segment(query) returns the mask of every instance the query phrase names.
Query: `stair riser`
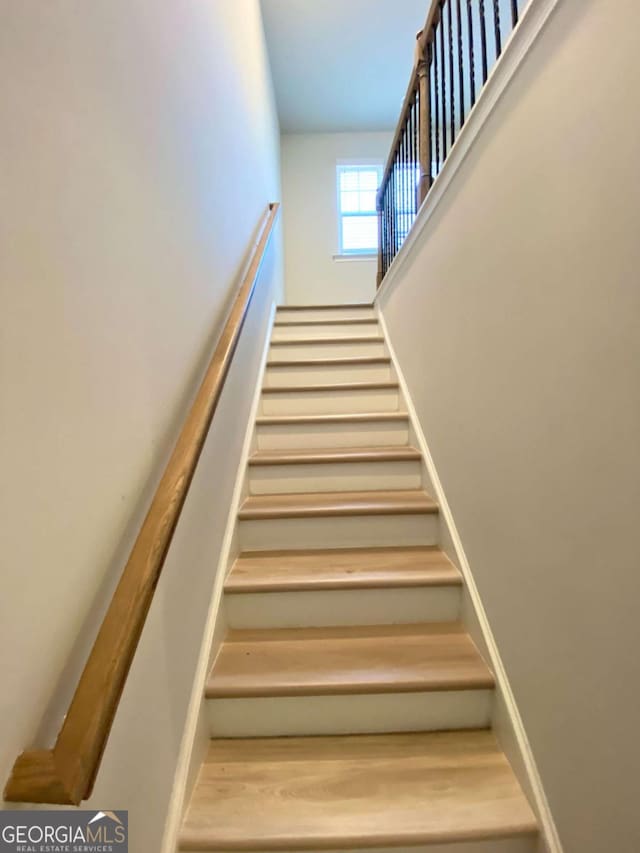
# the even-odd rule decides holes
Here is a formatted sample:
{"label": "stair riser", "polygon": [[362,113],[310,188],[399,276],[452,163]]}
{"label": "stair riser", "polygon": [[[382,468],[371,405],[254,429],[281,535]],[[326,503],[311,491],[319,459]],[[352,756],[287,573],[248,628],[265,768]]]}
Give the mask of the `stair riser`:
{"label": "stair riser", "polygon": [[437,514],[419,514],[403,515],[389,514],[385,515],[367,515],[303,518],[252,519],[239,521],[239,537],[242,550],[300,549],[354,547],[378,547],[391,546],[434,545],[438,543],[439,527]]}
{"label": "stair riser", "polygon": [[388,381],[392,378],[391,365],[381,363],[344,366],[303,366],[297,367],[287,366],[269,367],[266,372],[264,385],[268,387],[278,387],[294,385],[324,384],[354,382],[371,382]]}
{"label": "stair riser", "polygon": [[249,466],[250,494],[272,494],[311,493],[319,491],[360,491],[406,489],[418,489],[421,485],[421,461],[391,461],[387,462],[333,463]]}
{"label": "stair riser", "polygon": [[[351,851],[355,853],[538,853],[542,850],[534,837],[520,837],[518,838],[507,838],[492,840],[482,840],[448,844],[432,844],[407,847],[403,846],[378,848],[366,848],[346,846],[341,846],[340,853],[347,853]],[[242,847],[243,853],[327,853],[326,849],[307,848],[300,850],[291,848],[267,850]],[[238,853],[237,849],[233,851],[228,848],[223,849],[202,847],[197,849],[203,853]],[[187,848],[179,848],[186,851]]]}
{"label": "stair riser", "polygon": [[257,425],[257,448],[263,450],[294,449],[301,449],[313,447],[346,448],[381,446],[407,446],[409,438],[408,423],[404,421],[398,422],[373,421],[362,423],[334,423],[299,425],[283,425],[271,426]]}
{"label": "stair riser", "polygon": [[443,691],[419,693],[391,693],[289,697],[270,697],[219,699],[209,699],[206,703],[211,737],[257,737],[401,732],[483,728],[489,725],[494,692],[487,690],[469,690],[465,691]]}
{"label": "stair riser", "polygon": [[376,316],[373,307],[369,306],[359,307],[321,308],[311,308],[304,310],[292,310],[285,307],[277,309],[276,320],[280,322],[309,321],[355,319],[375,319]]}
{"label": "stair riser", "polygon": [[394,624],[408,624],[455,621],[459,618],[461,595],[459,586],[445,587],[419,587],[368,589],[245,593],[224,594],[224,602],[227,624],[233,628],[289,628]]}
{"label": "stair riser", "polygon": [[322,414],[388,412],[398,411],[399,403],[399,394],[397,389],[370,389],[364,390],[334,391],[330,392],[296,391],[262,395],[260,406],[262,415]]}
{"label": "stair riser", "polygon": [[268,361],[286,361],[298,359],[355,357],[382,357],[388,355],[384,342],[341,342],[336,338],[335,342],[329,343],[314,343],[310,341],[303,343],[280,344],[269,349]]}
{"label": "stair riser", "polygon": [[329,321],[316,325],[305,325],[301,323],[289,323],[273,327],[272,340],[285,340],[289,338],[319,338],[334,336],[357,337],[377,335],[381,334],[378,322],[356,323],[337,323]]}

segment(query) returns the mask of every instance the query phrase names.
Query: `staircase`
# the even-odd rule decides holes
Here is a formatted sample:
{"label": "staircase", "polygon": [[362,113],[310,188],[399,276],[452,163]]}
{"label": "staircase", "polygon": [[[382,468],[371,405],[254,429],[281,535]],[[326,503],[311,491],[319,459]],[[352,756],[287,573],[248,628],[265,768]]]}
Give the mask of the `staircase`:
{"label": "staircase", "polygon": [[211,742],[182,827],[180,851],[217,851],[423,850],[437,853],[534,853],[538,843],[536,819],[491,729],[494,676],[460,621],[462,576],[439,547],[438,506],[425,490],[422,455],[411,443],[412,429],[381,328],[371,305],[282,308],[277,311],[247,475],[248,489],[236,522],[240,551],[226,579],[223,603],[228,631],[209,675],[206,690]]}

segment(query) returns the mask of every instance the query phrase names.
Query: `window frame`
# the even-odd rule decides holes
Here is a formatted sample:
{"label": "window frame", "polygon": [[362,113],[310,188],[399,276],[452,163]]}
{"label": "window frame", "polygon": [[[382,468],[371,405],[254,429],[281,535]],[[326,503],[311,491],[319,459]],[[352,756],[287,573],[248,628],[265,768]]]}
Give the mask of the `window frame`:
{"label": "window frame", "polygon": [[343,161],[336,161],[336,207],[338,252],[333,258],[340,259],[369,259],[377,256],[378,250],[378,237],[376,232],[376,244],[370,248],[360,249],[349,249],[344,247],[343,240],[343,219],[348,218],[368,217],[373,215],[377,216],[377,210],[363,212],[342,212],[342,203],[341,176],[344,172],[376,171],[378,175],[378,190],[381,183],[384,165],[380,160],[361,158],[357,160]]}

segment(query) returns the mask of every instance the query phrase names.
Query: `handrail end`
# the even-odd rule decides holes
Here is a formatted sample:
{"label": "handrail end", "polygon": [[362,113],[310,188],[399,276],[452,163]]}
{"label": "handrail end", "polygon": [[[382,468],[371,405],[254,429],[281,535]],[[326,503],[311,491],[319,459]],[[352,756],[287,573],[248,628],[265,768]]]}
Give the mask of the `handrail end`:
{"label": "handrail end", "polygon": [[8,802],[35,803],[69,805],[79,805],[81,799],[62,776],[56,765],[54,750],[27,750],[19,755],[15,762],[10,776],[3,793],[4,800]]}

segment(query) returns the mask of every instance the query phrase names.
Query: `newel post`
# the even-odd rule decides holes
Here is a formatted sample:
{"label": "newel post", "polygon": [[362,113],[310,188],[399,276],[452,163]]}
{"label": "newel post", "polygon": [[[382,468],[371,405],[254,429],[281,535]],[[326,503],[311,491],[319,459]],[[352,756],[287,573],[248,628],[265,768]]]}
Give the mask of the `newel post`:
{"label": "newel post", "polygon": [[430,68],[431,62],[431,45],[427,34],[422,31],[417,36],[417,71],[419,91],[419,154],[420,176],[418,191],[418,205],[421,205],[425,198],[431,185],[431,140],[430,136],[431,118]]}

